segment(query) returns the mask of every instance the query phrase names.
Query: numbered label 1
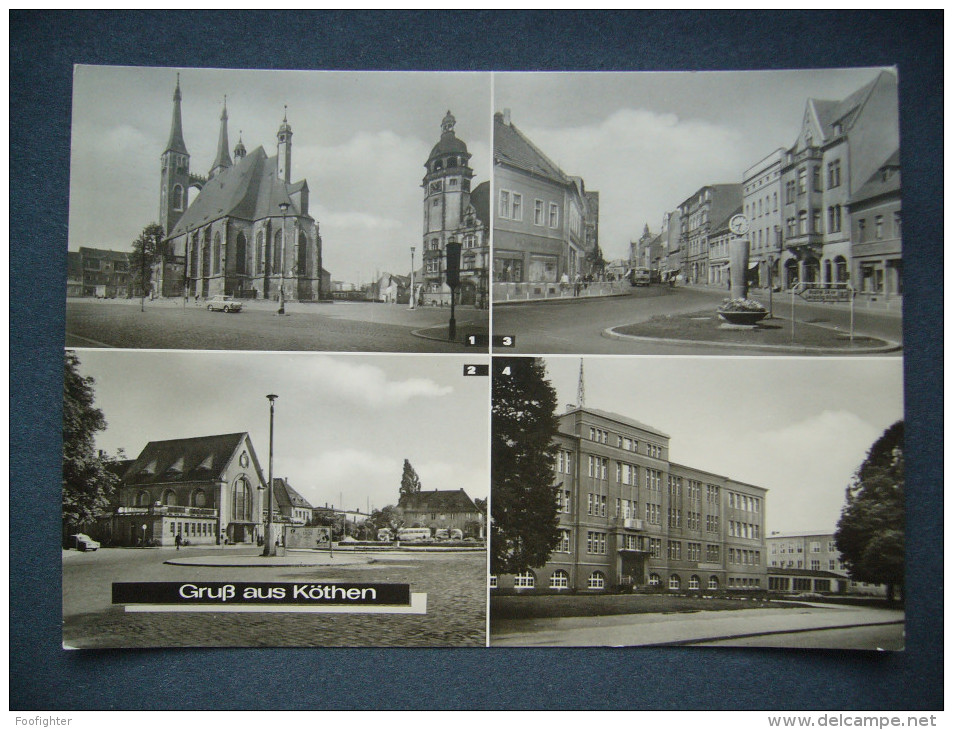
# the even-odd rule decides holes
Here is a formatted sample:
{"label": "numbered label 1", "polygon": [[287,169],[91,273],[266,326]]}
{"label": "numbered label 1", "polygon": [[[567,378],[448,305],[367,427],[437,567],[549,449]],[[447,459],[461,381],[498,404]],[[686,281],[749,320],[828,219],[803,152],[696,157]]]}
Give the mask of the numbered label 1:
{"label": "numbered label 1", "polygon": [[465,339],[465,346],[470,347],[487,347],[489,344],[489,337],[485,334],[469,334]]}
{"label": "numbered label 1", "polygon": [[463,376],[489,376],[489,366],[486,364],[467,364],[463,366]]}
{"label": "numbered label 1", "polygon": [[516,337],[511,335],[493,335],[492,342],[493,347],[508,348],[515,347]]}

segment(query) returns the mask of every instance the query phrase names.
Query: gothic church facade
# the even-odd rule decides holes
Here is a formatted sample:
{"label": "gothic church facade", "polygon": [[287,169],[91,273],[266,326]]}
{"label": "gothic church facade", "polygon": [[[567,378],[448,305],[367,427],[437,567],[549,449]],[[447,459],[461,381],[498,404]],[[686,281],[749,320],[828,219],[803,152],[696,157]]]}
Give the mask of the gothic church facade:
{"label": "gothic church facade", "polygon": [[[239,298],[308,301],[322,299],[322,245],[318,224],[309,213],[309,191],[306,179],[292,182],[292,130],[286,114],[278,129],[276,154],[270,157],[261,146],[248,153],[241,139],[229,153],[227,108],[223,105],[216,157],[206,178],[190,170],[190,157],[184,141],[181,112],[182,93],[177,78],[169,140],[161,156],[160,223],[166,238],[153,272],[153,289],[159,296],[205,299],[221,293]],[[199,191],[191,203],[189,199],[193,189]]]}

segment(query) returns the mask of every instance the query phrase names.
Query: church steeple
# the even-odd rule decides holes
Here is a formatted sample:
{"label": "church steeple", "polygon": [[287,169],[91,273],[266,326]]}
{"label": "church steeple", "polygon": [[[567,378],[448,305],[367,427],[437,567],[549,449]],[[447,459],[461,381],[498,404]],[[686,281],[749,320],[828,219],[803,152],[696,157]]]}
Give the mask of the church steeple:
{"label": "church steeple", "polygon": [[285,110],[284,117],[277,134],[278,143],[277,152],[277,175],[278,179],[290,184],[291,176],[291,159],[292,131],[287,119],[287,105],[285,105]]}
{"label": "church steeple", "polygon": [[242,133],[240,129],[240,135],[239,140],[234,149],[233,154],[236,161],[242,159],[247,155],[247,151],[242,141]]}
{"label": "church steeple", "polygon": [[217,153],[216,158],[209,173],[209,178],[212,178],[216,174],[232,166],[232,161],[229,152],[228,145],[227,122],[228,118],[227,111],[227,97],[224,98],[222,113],[220,119],[220,129]]}
{"label": "church steeple", "polygon": [[181,113],[181,93],[178,73],[173,97],[173,113],[169,139],[161,157],[161,168],[159,222],[166,235],[170,233],[174,226],[188,206],[188,192],[190,184],[189,157],[184,141]]}

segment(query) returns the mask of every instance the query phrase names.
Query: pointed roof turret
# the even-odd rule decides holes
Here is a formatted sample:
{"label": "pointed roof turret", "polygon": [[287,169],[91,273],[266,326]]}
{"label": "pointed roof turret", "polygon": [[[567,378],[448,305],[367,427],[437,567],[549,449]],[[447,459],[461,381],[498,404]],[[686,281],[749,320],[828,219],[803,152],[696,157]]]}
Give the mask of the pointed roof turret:
{"label": "pointed roof turret", "polygon": [[288,122],[287,117],[287,105],[284,105],[284,115],[282,123],[279,127],[278,133],[279,137],[282,133],[292,134],[291,126]]}
{"label": "pointed roof turret", "polygon": [[242,132],[240,129],[240,135],[239,140],[234,149],[233,154],[236,161],[245,157],[247,153],[247,151],[242,141]]}
{"label": "pointed roof turret", "polygon": [[182,128],[181,109],[181,101],[182,97],[180,87],[179,78],[179,74],[177,73],[176,85],[173,96],[173,112],[170,136],[164,152],[174,152],[187,155],[188,153],[184,140]]}
{"label": "pointed roof turret", "polygon": [[209,174],[209,178],[213,176],[218,172],[231,167],[232,163],[228,147],[227,122],[228,118],[227,111],[227,95],[223,102],[223,108],[220,120],[221,121],[217,153],[216,157]]}

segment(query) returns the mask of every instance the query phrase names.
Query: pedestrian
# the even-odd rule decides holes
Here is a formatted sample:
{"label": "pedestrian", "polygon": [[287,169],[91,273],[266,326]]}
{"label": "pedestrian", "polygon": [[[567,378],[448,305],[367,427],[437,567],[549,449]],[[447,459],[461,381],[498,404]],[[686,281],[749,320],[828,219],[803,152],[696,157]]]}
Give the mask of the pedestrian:
{"label": "pedestrian", "polygon": [[175,537],[175,540],[176,550],[179,550],[182,543],[182,540],[181,533],[177,533]]}

